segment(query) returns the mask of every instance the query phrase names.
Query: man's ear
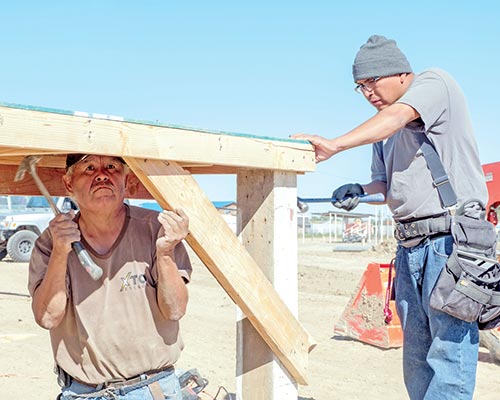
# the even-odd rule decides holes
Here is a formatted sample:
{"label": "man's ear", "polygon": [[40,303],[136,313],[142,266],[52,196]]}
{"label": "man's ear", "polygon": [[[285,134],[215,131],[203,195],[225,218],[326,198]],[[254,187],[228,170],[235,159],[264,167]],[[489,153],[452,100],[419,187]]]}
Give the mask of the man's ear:
{"label": "man's ear", "polygon": [[132,197],[137,193],[139,185],[139,181],[136,175],[130,172],[126,175],[125,182],[125,187],[127,195],[126,197],[132,196],[130,197]]}
{"label": "man's ear", "polygon": [[62,181],[68,194],[71,196],[73,193],[72,186],[71,177],[67,175],[63,175],[62,177]]}
{"label": "man's ear", "polygon": [[406,83],[411,83],[414,75],[413,73],[402,73],[399,75],[401,84]]}

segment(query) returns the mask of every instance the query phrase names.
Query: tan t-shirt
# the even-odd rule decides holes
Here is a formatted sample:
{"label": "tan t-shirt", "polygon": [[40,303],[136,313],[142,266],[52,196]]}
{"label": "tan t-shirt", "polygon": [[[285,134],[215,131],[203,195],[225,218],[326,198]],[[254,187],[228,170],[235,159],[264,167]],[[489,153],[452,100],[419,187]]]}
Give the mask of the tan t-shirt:
{"label": "tan t-shirt", "polygon": [[[94,281],[80,264],[74,252],[69,254],[67,278],[68,302],[65,315],[61,323],[49,331],[56,364],[74,378],[87,384],[97,384],[118,378],[127,379],[147,371],[160,369],[174,364],[179,358],[183,346],[178,322],[166,320],[161,313],[157,303],[156,288],[158,278],[155,243],[161,226],[157,219],[158,212],[127,205],[127,215],[123,230],[107,255],[97,255],[83,239],[82,243],[94,260],[104,271],[101,279]],[[52,239],[48,228],[37,241],[30,260],[28,288],[32,296],[45,276],[52,246]],[[188,282],[191,274],[191,265],[185,249],[181,242],[175,249],[175,261],[183,278]]]}

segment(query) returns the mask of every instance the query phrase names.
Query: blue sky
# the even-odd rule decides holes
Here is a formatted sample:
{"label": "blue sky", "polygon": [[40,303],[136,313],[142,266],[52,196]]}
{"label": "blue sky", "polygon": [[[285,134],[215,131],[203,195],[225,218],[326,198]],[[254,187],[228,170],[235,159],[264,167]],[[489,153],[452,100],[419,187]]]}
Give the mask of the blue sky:
{"label": "blue sky", "polygon": [[[417,73],[430,66],[446,69],[457,79],[467,96],[483,164],[500,160],[500,140],[495,120],[500,111],[498,84],[500,65],[500,7],[495,1],[461,2],[424,0],[417,3],[398,2],[270,1],[98,1],[81,2],[55,1],[23,1],[2,3],[0,101],[116,115],[186,126],[282,138],[298,132],[316,133],[331,137],[345,133],[372,115],[375,111],[353,88],[351,65],[357,51],[371,34],[382,34],[395,39]],[[301,197],[327,197],[335,187],[347,182],[367,183],[370,178],[370,146],[347,151],[319,165],[316,172],[299,177],[298,192]],[[197,178],[211,200],[231,200],[236,198],[234,176],[206,176]],[[312,210],[331,208],[313,205]]]}

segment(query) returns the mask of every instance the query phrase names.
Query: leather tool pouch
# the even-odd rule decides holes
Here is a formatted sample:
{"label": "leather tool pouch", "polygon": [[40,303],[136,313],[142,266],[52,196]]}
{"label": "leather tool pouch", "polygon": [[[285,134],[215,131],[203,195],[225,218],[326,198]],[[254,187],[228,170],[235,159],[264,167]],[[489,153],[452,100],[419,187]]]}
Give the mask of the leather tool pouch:
{"label": "leather tool pouch", "polygon": [[467,322],[478,321],[480,329],[490,329],[500,325],[500,266],[496,259],[497,236],[494,225],[475,214],[466,213],[462,207],[453,218],[451,228],[451,233],[454,239],[453,250],[445,267],[441,273],[430,297],[430,306]]}

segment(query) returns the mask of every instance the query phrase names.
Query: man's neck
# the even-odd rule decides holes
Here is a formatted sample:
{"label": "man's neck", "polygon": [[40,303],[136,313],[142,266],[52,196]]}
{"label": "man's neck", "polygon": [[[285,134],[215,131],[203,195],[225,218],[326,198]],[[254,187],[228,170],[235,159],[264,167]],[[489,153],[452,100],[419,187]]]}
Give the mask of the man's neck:
{"label": "man's neck", "polygon": [[123,228],[126,216],[126,205],[121,203],[121,206],[115,209],[109,210],[104,210],[97,212],[82,210],[79,212],[81,213],[79,221],[80,230],[85,240],[94,250],[100,254],[104,254],[108,252],[119,236]]}

